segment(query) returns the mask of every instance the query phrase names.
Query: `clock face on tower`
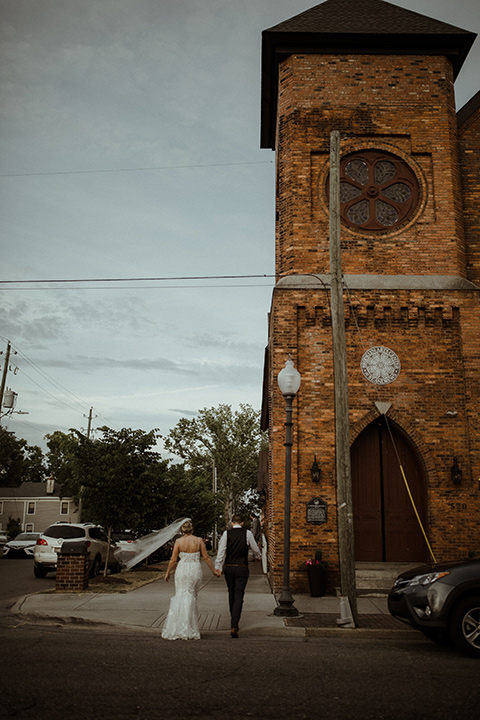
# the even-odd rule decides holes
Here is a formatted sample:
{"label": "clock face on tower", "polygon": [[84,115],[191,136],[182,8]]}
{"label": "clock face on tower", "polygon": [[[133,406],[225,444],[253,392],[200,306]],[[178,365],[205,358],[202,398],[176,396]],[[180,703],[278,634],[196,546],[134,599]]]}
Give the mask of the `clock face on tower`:
{"label": "clock face on tower", "polygon": [[373,234],[397,229],[410,220],[417,207],[419,198],[419,186],[415,173],[404,160],[393,154],[379,150],[369,149],[348,154],[342,158],[340,165],[340,212],[343,223],[354,230],[367,231]]}
{"label": "clock face on tower", "polygon": [[389,384],[396,380],[401,370],[400,360],[394,351],[387,347],[381,346],[375,346],[366,351],[362,357],[361,362],[361,369],[365,378],[372,383],[378,385],[384,385]]}

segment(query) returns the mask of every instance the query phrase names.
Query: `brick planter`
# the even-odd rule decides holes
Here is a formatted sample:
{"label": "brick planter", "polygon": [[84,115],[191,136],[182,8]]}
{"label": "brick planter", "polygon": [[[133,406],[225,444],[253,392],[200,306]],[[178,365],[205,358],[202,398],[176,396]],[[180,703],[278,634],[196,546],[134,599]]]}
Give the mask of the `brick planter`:
{"label": "brick planter", "polygon": [[83,550],[83,544],[77,543],[81,546],[78,552],[58,553],[55,592],[63,592],[67,593],[78,592],[88,590],[89,584],[88,561],[88,556],[87,552]]}

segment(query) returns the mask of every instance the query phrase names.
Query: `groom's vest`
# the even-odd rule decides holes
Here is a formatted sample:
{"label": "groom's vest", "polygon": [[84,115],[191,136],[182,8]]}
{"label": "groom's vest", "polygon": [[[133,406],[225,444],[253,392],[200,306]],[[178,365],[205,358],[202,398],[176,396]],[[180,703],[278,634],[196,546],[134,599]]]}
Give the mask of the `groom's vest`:
{"label": "groom's vest", "polygon": [[227,531],[227,548],[225,562],[226,565],[243,565],[248,566],[248,546],[246,537],[247,535],[247,530],[240,527],[238,528],[233,528]]}

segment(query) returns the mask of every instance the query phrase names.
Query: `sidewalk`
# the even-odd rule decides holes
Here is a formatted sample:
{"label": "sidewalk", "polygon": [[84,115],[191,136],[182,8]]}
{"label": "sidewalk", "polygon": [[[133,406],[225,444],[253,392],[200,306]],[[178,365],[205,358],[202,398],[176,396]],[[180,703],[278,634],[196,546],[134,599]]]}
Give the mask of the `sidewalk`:
{"label": "sidewalk", "polygon": [[[301,616],[297,618],[284,618],[273,615],[277,603],[271,591],[267,576],[262,573],[260,563],[254,563],[251,568],[241,619],[240,637],[272,635],[297,638],[353,633],[357,636],[379,637],[407,635],[417,637],[416,632],[389,616],[385,597],[358,597],[359,628],[354,629],[338,627],[336,620],[341,616],[339,598],[330,596],[313,598],[308,595],[294,595],[295,605]],[[168,612],[170,598],[174,593],[174,582],[167,583],[161,579],[126,593],[59,593],[49,592],[32,594],[21,599],[12,609],[12,613],[34,619],[51,619],[64,622],[100,623],[126,629],[141,629],[159,633]],[[224,578],[215,578],[204,565],[204,584],[199,592],[198,601],[200,629],[203,636],[212,633],[228,635],[230,628],[227,592]]]}

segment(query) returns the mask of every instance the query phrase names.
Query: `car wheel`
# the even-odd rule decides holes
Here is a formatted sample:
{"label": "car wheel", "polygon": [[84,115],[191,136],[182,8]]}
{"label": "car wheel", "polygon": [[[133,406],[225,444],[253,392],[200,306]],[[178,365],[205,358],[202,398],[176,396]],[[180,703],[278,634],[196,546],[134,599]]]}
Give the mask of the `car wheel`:
{"label": "car wheel", "polygon": [[47,574],[47,570],[41,566],[37,565],[34,565],[34,576],[37,578],[45,578]]}
{"label": "car wheel", "polygon": [[99,555],[97,555],[94,560],[90,569],[89,576],[90,578],[94,578],[98,576],[100,572],[101,563],[101,559]]}
{"label": "car wheel", "polygon": [[471,597],[459,603],[454,609],[451,616],[450,629],[452,639],[457,649],[466,654],[480,658],[480,597]]}

